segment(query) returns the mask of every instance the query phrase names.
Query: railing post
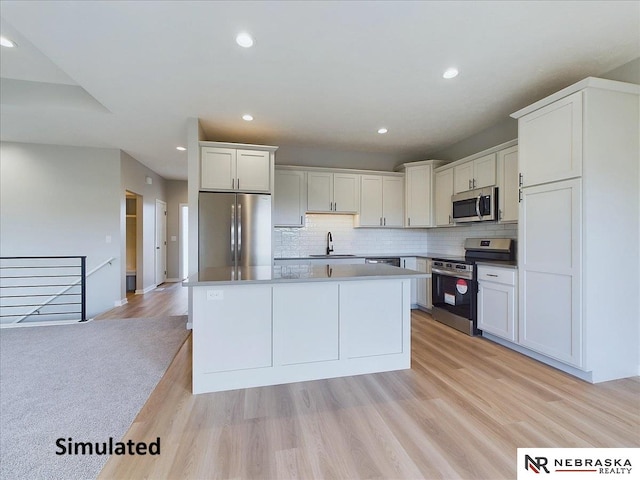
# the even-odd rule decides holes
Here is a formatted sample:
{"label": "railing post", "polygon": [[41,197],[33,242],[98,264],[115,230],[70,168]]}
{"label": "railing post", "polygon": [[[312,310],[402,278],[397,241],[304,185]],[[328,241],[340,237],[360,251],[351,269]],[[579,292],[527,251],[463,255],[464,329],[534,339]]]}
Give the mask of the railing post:
{"label": "railing post", "polygon": [[81,320],[79,321],[83,322],[87,320],[86,315],[86,256],[82,256],[81,259]]}

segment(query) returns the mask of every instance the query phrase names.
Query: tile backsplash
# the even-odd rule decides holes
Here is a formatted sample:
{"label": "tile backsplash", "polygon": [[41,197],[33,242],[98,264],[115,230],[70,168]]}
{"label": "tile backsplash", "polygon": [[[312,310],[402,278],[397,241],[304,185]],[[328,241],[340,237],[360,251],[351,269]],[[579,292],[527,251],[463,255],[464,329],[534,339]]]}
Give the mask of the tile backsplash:
{"label": "tile backsplash", "polygon": [[373,254],[377,255],[430,252],[457,255],[464,255],[464,239],[472,237],[496,237],[517,238],[517,224],[499,224],[489,223],[450,228],[410,229],[353,228],[354,217],[350,215],[307,214],[305,228],[275,228],[273,240],[275,258],[300,257],[325,253],[327,233],[332,231],[334,254]]}

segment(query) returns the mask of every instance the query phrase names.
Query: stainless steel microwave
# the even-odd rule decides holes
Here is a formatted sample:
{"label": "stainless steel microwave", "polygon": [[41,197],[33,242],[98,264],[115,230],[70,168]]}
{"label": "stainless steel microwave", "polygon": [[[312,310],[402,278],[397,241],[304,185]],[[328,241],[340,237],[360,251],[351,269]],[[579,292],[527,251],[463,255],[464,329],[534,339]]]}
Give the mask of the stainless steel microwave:
{"label": "stainless steel microwave", "polygon": [[497,220],[498,187],[488,187],[480,189],[472,190],[454,195],[452,196],[453,212],[453,219],[455,223],[469,222],[492,221]]}

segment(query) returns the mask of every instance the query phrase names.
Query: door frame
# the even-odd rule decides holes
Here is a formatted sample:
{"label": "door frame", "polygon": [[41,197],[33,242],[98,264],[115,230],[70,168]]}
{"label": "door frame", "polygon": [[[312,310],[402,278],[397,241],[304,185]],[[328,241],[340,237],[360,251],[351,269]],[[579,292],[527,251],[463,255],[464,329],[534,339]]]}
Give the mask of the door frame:
{"label": "door frame", "polygon": [[157,199],[155,201],[155,237],[154,248],[155,285],[157,286],[165,282],[167,278],[167,203],[161,200]]}

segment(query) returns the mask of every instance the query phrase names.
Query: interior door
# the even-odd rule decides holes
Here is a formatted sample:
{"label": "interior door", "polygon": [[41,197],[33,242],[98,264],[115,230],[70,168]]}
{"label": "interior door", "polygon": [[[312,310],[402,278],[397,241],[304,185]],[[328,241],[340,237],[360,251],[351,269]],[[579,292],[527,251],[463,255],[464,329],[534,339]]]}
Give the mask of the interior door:
{"label": "interior door", "polygon": [[166,240],[167,222],[166,213],[167,215],[166,203],[160,200],[156,200],[155,218],[156,216],[155,225],[155,284],[158,285],[166,281],[166,251],[167,247]]}

